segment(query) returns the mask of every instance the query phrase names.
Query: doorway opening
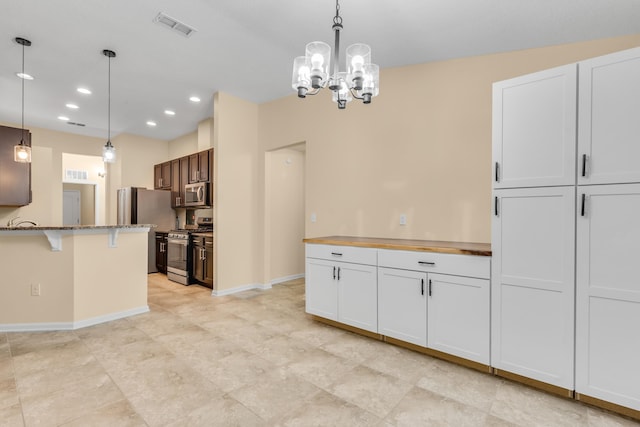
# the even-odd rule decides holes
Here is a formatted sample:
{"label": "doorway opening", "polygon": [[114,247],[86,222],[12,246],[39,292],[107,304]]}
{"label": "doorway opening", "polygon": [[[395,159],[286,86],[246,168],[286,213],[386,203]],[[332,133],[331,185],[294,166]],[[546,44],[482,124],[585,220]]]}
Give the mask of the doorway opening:
{"label": "doorway opening", "polygon": [[96,225],[96,213],[95,184],[79,184],[63,183],[63,225]]}
{"label": "doorway opening", "polygon": [[304,255],[305,219],[305,195],[306,143],[302,142],[265,153],[265,268],[266,278],[271,285],[294,279],[304,277],[305,263]]}

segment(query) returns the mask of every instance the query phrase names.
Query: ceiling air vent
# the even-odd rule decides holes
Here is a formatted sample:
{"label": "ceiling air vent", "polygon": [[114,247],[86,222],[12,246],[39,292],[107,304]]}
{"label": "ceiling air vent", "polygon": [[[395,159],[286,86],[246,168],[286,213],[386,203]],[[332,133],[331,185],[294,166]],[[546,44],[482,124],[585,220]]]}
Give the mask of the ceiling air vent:
{"label": "ceiling air vent", "polygon": [[160,11],[153,21],[164,26],[173,30],[181,34],[186,37],[190,36],[197,31],[195,28],[189,26],[178,20],[167,15]]}
{"label": "ceiling air vent", "polygon": [[74,122],[68,121],[67,124],[81,127],[84,127],[87,126],[83,123]]}

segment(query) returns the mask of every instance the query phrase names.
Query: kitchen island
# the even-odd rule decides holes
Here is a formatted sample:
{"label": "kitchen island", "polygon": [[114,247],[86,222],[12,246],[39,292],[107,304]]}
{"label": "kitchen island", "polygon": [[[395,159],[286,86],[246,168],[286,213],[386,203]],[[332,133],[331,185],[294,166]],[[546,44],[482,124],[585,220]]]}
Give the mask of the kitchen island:
{"label": "kitchen island", "polygon": [[137,225],[0,227],[0,331],[71,330],[149,311],[147,303],[147,275],[148,233],[152,225],[146,224]]}

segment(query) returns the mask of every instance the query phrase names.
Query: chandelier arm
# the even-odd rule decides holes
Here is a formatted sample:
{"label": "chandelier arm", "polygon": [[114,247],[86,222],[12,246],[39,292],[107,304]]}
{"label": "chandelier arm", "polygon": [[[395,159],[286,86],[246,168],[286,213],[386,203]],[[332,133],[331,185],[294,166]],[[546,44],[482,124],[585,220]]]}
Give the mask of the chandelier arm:
{"label": "chandelier arm", "polygon": [[359,96],[354,88],[349,88],[350,91],[352,95],[355,99],[363,100],[364,98],[364,96]]}
{"label": "chandelier arm", "polygon": [[323,87],[319,87],[321,88],[318,88],[308,91],[305,95],[311,96],[315,95],[319,93],[321,89],[325,88]]}

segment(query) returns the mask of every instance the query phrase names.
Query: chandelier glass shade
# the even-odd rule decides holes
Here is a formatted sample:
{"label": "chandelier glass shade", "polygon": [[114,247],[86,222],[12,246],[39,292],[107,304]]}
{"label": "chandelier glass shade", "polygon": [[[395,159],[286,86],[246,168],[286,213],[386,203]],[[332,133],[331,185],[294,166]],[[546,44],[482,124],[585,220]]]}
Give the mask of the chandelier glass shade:
{"label": "chandelier glass shade", "polygon": [[371,49],[367,44],[357,43],[349,46],[346,50],[346,71],[339,72],[339,63],[340,33],[343,27],[342,20],[339,14],[340,6],[336,0],[336,14],[333,20],[333,27],[335,37],[333,55],[331,47],[326,43],[319,41],[310,42],[306,46],[305,55],[294,58],[292,78],[292,88],[297,91],[298,97],[304,98],[308,95],[314,95],[327,86],[333,93],[332,100],[337,103],[339,109],[344,109],[353,98],[361,100],[366,104],[370,103],[373,97],[379,95],[379,67],[371,62]]}
{"label": "chandelier glass shade", "polygon": [[14,146],[14,161],[21,163],[31,163],[31,147],[25,143],[24,138],[25,131],[24,126],[24,87],[26,75],[24,68],[24,59],[25,57],[24,52],[25,46],[31,46],[31,41],[17,36],[14,41],[22,46],[22,72],[18,75],[21,79],[22,99],[21,128],[21,138],[20,143]]}

